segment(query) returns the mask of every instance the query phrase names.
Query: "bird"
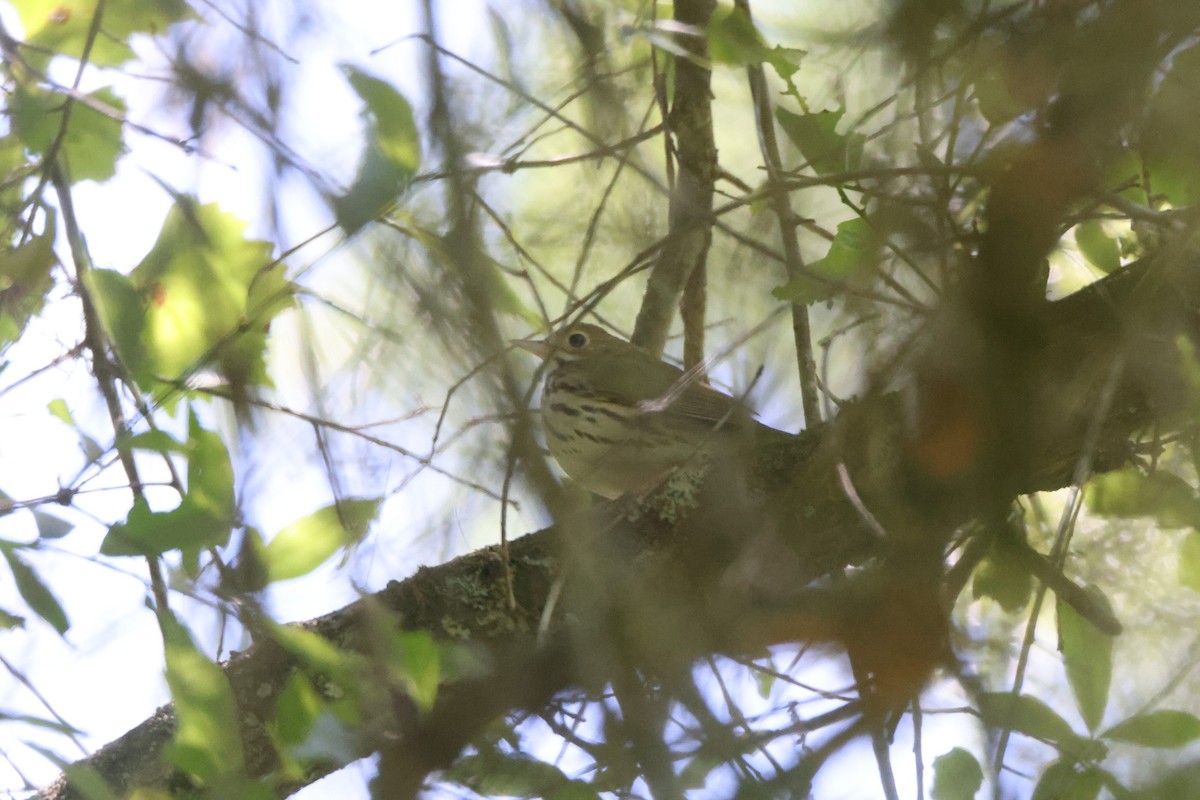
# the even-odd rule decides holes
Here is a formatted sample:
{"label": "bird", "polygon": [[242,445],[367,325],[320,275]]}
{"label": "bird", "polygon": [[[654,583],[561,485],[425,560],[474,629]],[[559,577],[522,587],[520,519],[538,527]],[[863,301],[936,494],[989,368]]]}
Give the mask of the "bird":
{"label": "bird", "polygon": [[548,450],[569,478],[592,493],[611,500],[626,496],[642,496],[681,472],[695,483],[716,459],[725,461],[747,451],[757,432],[782,433],[755,420],[750,410],[739,400],[700,381],[698,371],[684,371],[593,324],[579,322],[562,328],[543,339],[514,340],[512,344],[543,359],[546,373],[541,405],[542,422]]}

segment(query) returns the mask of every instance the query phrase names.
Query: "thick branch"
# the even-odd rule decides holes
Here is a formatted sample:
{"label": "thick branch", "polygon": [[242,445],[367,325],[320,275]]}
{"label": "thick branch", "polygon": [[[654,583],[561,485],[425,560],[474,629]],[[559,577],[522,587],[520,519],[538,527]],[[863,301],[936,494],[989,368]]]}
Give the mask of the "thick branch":
{"label": "thick branch", "polygon": [[[939,471],[896,395],[873,395],[844,408],[838,418],[796,437],[782,436],[755,444],[750,461],[717,475],[682,522],[668,525],[650,508],[633,523],[608,509],[576,530],[545,530],[512,543],[511,560],[516,610],[509,610],[499,551],[491,547],[418,573],[359,602],[304,625],[344,648],[361,648],[368,614],[383,608],[402,629],[427,631],[444,640],[473,643],[490,669],[482,676],[443,686],[433,711],[390,727],[374,749],[392,748],[388,774],[379,778],[400,796],[414,793],[429,772],[447,765],[473,736],[500,715],[515,709],[539,706],[567,686],[601,686],[630,665],[668,677],[703,654],[740,649],[792,637],[833,638],[812,624],[817,605],[798,606],[811,615],[808,624],[772,625],[768,610],[786,601],[812,579],[899,548],[907,530],[927,531],[935,553],[961,524],[983,512],[967,460],[958,472]],[[1026,441],[1031,469],[1014,483],[1016,493],[1070,486],[1093,427],[1096,387],[1111,374],[1114,357],[1129,365],[1088,455],[1097,472],[1126,464],[1131,436],[1149,423],[1176,425],[1193,400],[1180,360],[1179,336],[1200,339],[1195,268],[1173,270],[1162,259],[1133,266],[1045,310],[1046,334],[1030,373],[1042,420]],[[294,666],[280,647],[267,640],[224,665],[240,706],[248,771],[265,776],[277,763],[263,727]],[[160,754],[173,735],[173,713],[168,706],[85,762],[120,795],[140,786],[168,789],[186,783],[163,766]],[[535,630],[557,577],[567,588],[554,618],[574,621],[557,624],[540,644]],[[62,779],[41,793],[48,800],[79,797]],[[863,518],[864,505],[881,522],[888,539],[880,539]],[[583,551],[588,555],[586,570],[574,569],[568,562]],[[338,766],[329,764],[313,767],[311,781]],[[846,492],[848,475],[857,495]]]}

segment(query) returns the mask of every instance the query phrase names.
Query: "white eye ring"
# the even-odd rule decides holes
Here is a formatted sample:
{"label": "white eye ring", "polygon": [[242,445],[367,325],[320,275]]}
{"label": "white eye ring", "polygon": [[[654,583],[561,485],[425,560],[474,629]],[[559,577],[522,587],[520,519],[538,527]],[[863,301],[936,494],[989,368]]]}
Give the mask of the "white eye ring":
{"label": "white eye ring", "polygon": [[567,337],[567,342],[570,347],[577,350],[582,349],[588,343],[588,339],[587,335],[581,332],[573,332]]}

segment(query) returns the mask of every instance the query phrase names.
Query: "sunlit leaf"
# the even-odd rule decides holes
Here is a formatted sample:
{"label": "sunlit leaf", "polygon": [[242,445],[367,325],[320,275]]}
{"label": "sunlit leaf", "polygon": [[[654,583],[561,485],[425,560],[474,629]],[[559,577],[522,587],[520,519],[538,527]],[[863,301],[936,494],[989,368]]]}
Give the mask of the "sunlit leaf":
{"label": "sunlit leaf", "polygon": [[[144,387],[158,378],[177,379],[205,366],[215,369],[236,390],[268,383],[265,365],[266,334],[271,319],[290,304],[295,288],[282,277],[282,266],[271,258],[272,244],[245,238],[245,223],[211,204],[200,205],[182,196],[168,213],[154,247],[130,275],[142,310],[142,319],[127,324],[140,328],[136,347],[114,332],[118,346],[132,352],[121,354]],[[127,295],[121,294],[121,304],[129,304]]]}
{"label": "sunlit leaf", "polygon": [[335,199],[334,205],[339,224],[348,232],[353,233],[373,219],[406,188],[420,164],[420,139],[409,103],[393,86],[350,65],[342,65],[348,81],[364,103],[364,116],[367,122],[366,143],[358,176],[346,194]]}
{"label": "sunlit leaf", "polygon": [[[1112,675],[1113,637],[1102,632],[1059,598],[1057,602],[1057,614],[1060,646],[1068,679],[1082,717],[1089,730],[1094,731],[1102,721],[1107,702]],[[1101,591],[1094,587],[1088,587],[1088,591],[1100,607],[1111,612],[1111,606]]]}
{"label": "sunlit leaf", "polygon": [[172,618],[160,617],[166,661],[166,678],[171,691],[177,722],[176,733],[165,754],[172,763],[204,781],[210,781],[224,774],[240,772],[244,761],[235,700],[227,679],[221,669],[196,648],[188,631]]}
{"label": "sunlit leaf", "polygon": [[63,115],[69,99],[61,93],[21,87],[10,94],[8,106],[14,130],[32,153],[48,155],[58,139],[65,122],[67,126],[66,136],[58,146],[58,158],[64,158],[72,181],[87,180],[105,181],[115,174],[117,160],[124,150],[121,121],[126,109],[123,101],[108,88],[87,95],[97,107],[93,107],[77,100],[70,101],[71,111],[69,118]]}
{"label": "sunlit leaf", "polygon": [[1181,747],[1200,738],[1200,719],[1190,713],[1177,710],[1158,710],[1131,717],[1104,732],[1101,737],[1154,748],[1176,748]]}
{"label": "sunlit leaf", "polygon": [[865,271],[873,268],[880,243],[878,234],[867,219],[855,218],[839,224],[834,240],[825,256],[806,265],[802,273],[794,277],[787,283],[772,290],[773,296],[784,301],[808,305],[830,299],[844,289],[846,283]]}
{"label": "sunlit leaf", "polygon": [[287,526],[272,538],[265,548],[264,558],[271,581],[285,580],[306,574],[326,561],[341,548],[357,542],[365,534],[370,523],[377,514],[381,499],[349,498],[321,509]]}
{"label": "sunlit leaf", "polygon": [[104,10],[100,33],[91,42],[89,60],[93,63],[106,66],[119,64],[133,57],[134,53],[127,43],[129,36],[136,33],[163,34],[170,23],[191,17],[195,14],[184,0],[111,0],[99,6],[90,0],[23,0],[15,4],[29,44],[38,47],[23,49],[23,55],[33,63],[44,68],[51,56],[42,49],[77,58],[81,56],[88,41],[94,15],[100,7]]}
{"label": "sunlit leaf", "polygon": [[777,120],[787,136],[808,161],[812,169],[819,175],[836,174],[856,169],[861,159],[865,138],[859,134],[838,134],[836,128],[845,112],[840,110],[797,114],[779,106],[776,110]]}
{"label": "sunlit leaf", "polygon": [[931,793],[932,800],[970,800],[975,797],[982,784],[983,772],[976,758],[967,749],[955,748],[936,758],[933,763],[934,777]]}
{"label": "sunlit leaf", "polygon": [[19,594],[32,611],[53,627],[60,635],[64,634],[70,626],[66,613],[56,598],[34,569],[14,551],[13,547],[0,548],[12,574],[15,585]]}

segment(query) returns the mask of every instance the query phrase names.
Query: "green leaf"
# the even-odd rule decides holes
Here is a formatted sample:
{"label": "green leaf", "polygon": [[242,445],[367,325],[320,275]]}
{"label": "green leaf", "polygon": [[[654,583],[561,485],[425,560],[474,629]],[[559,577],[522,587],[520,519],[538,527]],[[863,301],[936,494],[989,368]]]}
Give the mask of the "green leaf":
{"label": "green leaf", "polygon": [[778,106],[775,113],[781,127],[818,175],[836,174],[856,169],[861,159],[865,138],[859,134],[842,135],[836,132],[836,127],[845,111],[828,111],[798,114]]}
{"label": "green leaf", "polygon": [[352,66],[343,64],[342,68],[349,82],[364,103],[364,116],[367,122],[366,144],[358,176],[346,194],[333,200],[339,224],[349,233],[353,233],[376,217],[406,189],[420,165],[420,142],[411,107],[402,94],[389,84]]}
{"label": "green leaf", "polygon": [[981,715],[988,725],[1012,730],[1042,741],[1061,744],[1077,744],[1080,738],[1065,720],[1039,700],[1027,695],[1014,696],[1008,692],[987,692],[981,694],[978,699]]}
{"label": "green leaf", "polygon": [[40,539],[60,539],[74,529],[74,524],[66,521],[50,513],[34,509],[33,515],[38,528]]}
{"label": "green leaf", "polygon": [[1097,476],[1088,482],[1085,498],[1090,510],[1099,515],[1123,518],[1153,516],[1160,526],[1170,528],[1200,525],[1200,501],[1191,485],[1178,476],[1162,470],[1147,475],[1134,467]]}
{"label": "green leaf", "polygon": [[976,758],[967,749],[955,748],[936,758],[933,763],[934,779],[931,794],[932,800],[973,800],[982,784],[983,772]]}
{"label": "green leaf", "polygon": [[[54,52],[76,58],[82,56],[97,4],[89,0],[23,0],[15,4],[29,44],[37,47],[23,49],[23,54],[32,63],[44,69]],[[163,34],[170,23],[195,16],[184,0],[111,0],[103,5],[104,11],[100,34],[92,41],[89,62],[103,66],[117,65],[132,58],[136,55],[126,42],[130,35],[137,33]],[[41,52],[42,47],[51,53]]]}
{"label": "green leaf", "polygon": [[221,776],[238,773],[242,769],[243,757],[236,704],[233,693],[222,670],[196,648],[188,631],[171,616],[160,617],[166,661],[166,678],[171,691],[177,722],[176,734],[165,755],[171,763],[207,783],[212,782]]}
{"label": "green leaf", "polygon": [[94,269],[83,274],[83,281],[97,309],[98,315],[116,349],[123,364],[132,371],[146,370],[147,356],[141,341],[141,332],[144,326],[145,309],[139,291],[128,277],[112,270]]}
{"label": "green leaf", "polygon": [[1105,782],[1105,773],[1094,767],[1081,767],[1073,761],[1062,759],[1051,764],[1043,773],[1033,791],[1032,800],[1095,800]]}
{"label": "green leaf", "polygon": [[12,547],[2,547],[3,554],[13,576],[14,582],[19,594],[32,611],[53,627],[60,635],[64,634],[70,627],[66,613],[53,594],[31,566],[17,555]]}
{"label": "green leaf", "polygon": [[390,661],[399,671],[399,675],[408,693],[420,710],[427,711],[433,707],[442,678],[441,647],[427,631],[396,631],[396,640],[400,658]]}
{"label": "green leaf", "polygon": [[1093,220],[1078,224],[1074,229],[1075,241],[1081,252],[1090,263],[1105,274],[1115,271],[1121,267],[1120,247],[1116,239],[1108,235],[1101,221]]}
{"label": "green leaf", "polygon": [[25,618],[0,608],[0,630],[21,629],[25,628]]}
{"label": "green leaf", "polygon": [[1160,710],[1133,716],[1107,730],[1101,737],[1153,748],[1176,748],[1181,747],[1200,738],[1200,719],[1191,713],[1175,710]]}
{"label": "green leaf", "polygon": [[845,284],[860,274],[874,267],[879,246],[879,236],[869,221],[861,218],[855,218],[839,224],[834,239],[826,256],[805,266],[803,273],[772,290],[772,295],[783,301],[808,305],[830,299],[845,288]]}
{"label": "green leaf", "polygon": [[84,800],[119,800],[118,796],[110,789],[106,780],[95,768],[85,763],[78,762],[73,764],[62,764],[63,773],[72,789]]}
{"label": "green leaf", "polygon": [[1015,613],[1025,609],[1033,590],[1033,578],[1027,567],[1023,565],[1002,536],[994,536],[987,556],[975,570],[972,580],[972,594],[974,598],[988,597],[994,600],[1008,613]]}
{"label": "green leaf", "polygon": [[281,740],[286,744],[295,745],[305,740],[323,709],[324,703],[307,678],[299,672],[294,672],[276,700],[276,712],[274,722]]}
{"label": "green leaf", "polygon": [[[59,151],[59,158],[65,157],[72,181],[86,180],[105,181],[115,174],[117,160],[124,150],[121,120],[79,101],[70,101],[71,111],[66,134]],[[31,153],[48,156],[67,119],[63,112],[69,99],[61,93],[20,86],[9,97],[9,108],[14,130]],[[110,89],[102,89],[86,96],[102,108],[107,107],[111,114],[122,117],[126,110],[124,102]]]}
{"label": "green leaf", "polygon": [[51,414],[73,428],[77,426],[67,406],[65,401],[60,398],[52,400],[48,403],[47,407]]}
{"label": "green leaf", "polygon": [[599,800],[599,793],[585,782],[572,780],[560,769],[548,763],[522,755],[508,755],[491,751],[483,754],[466,756],[457,760],[444,774],[445,779],[458,783],[486,796],[503,795],[521,798],[558,798],[574,800]]}
{"label": "green leaf", "polygon": [[713,11],[706,29],[710,57],[714,63],[725,64],[738,67],[765,63],[770,65],[788,85],[788,94],[800,99],[800,95],[792,80],[805,51],[779,46],[768,46],[748,15],[741,9],[735,7],[720,5]]}
{"label": "green leaf", "polygon": [[1196,591],[1200,591],[1200,531],[1193,530],[1187,534],[1182,543],[1179,557],[1178,578],[1180,584]]}
{"label": "green leaf", "polygon": [[1175,207],[1190,206],[1200,200],[1200,130],[1200,109],[1194,100],[1200,93],[1200,46],[1194,45],[1172,55],[1169,69],[1150,99],[1141,134],[1142,149],[1155,193],[1163,193]]}
{"label": "green leaf", "polygon": [[[1102,721],[1107,702],[1112,676],[1113,638],[1099,630],[1059,598],[1057,604],[1059,643],[1068,679],[1081,714],[1089,730],[1094,732]],[[1095,587],[1088,587],[1087,591],[1101,608],[1111,612],[1111,606],[1102,592]]]}
{"label": "green leaf", "polygon": [[[194,412],[189,416],[189,439],[183,449],[188,461],[188,486],[179,506],[169,511],[153,512],[143,498],[136,500],[124,522],[113,525],[100,547],[104,555],[158,555],[173,550],[183,550],[187,555],[205,547],[222,546],[228,542],[235,521],[236,509],[233,472],[227,449],[216,434],[203,428]],[[162,437],[154,437],[154,443],[164,443]]]}
{"label": "green leaf", "polygon": [[285,580],[306,574],[322,564],[341,548],[359,541],[376,515],[382,498],[349,498],[324,508],[290,524],[273,537],[265,548],[264,559],[271,581]]}
{"label": "green leaf", "polygon": [[[157,378],[180,379],[207,365],[217,370],[235,392],[243,392],[247,386],[269,384],[265,366],[266,335],[271,319],[291,304],[295,287],[283,277],[283,266],[272,259],[272,243],[245,238],[245,223],[211,204],[201,205],[182,195],[168,213],[154,247],[130,275],[140,313],[132,305],[127,287],[114,293],[131,319],[104,315],[124,360],[142,387],[153,386]],[[128,335],[136,329],[136,339]]]}
{"label": "green leaf", "polygon": [[43,308],[46,296],[53,286],[52,268],[58,262],[53,249],[56,230],[56,215],[52,210],[46,212],[44,232],[31,238],[19,246],[5,249],[0,255],[0,317],[7,322],[0,327],[0,350],[20,337],[29,320]]}

